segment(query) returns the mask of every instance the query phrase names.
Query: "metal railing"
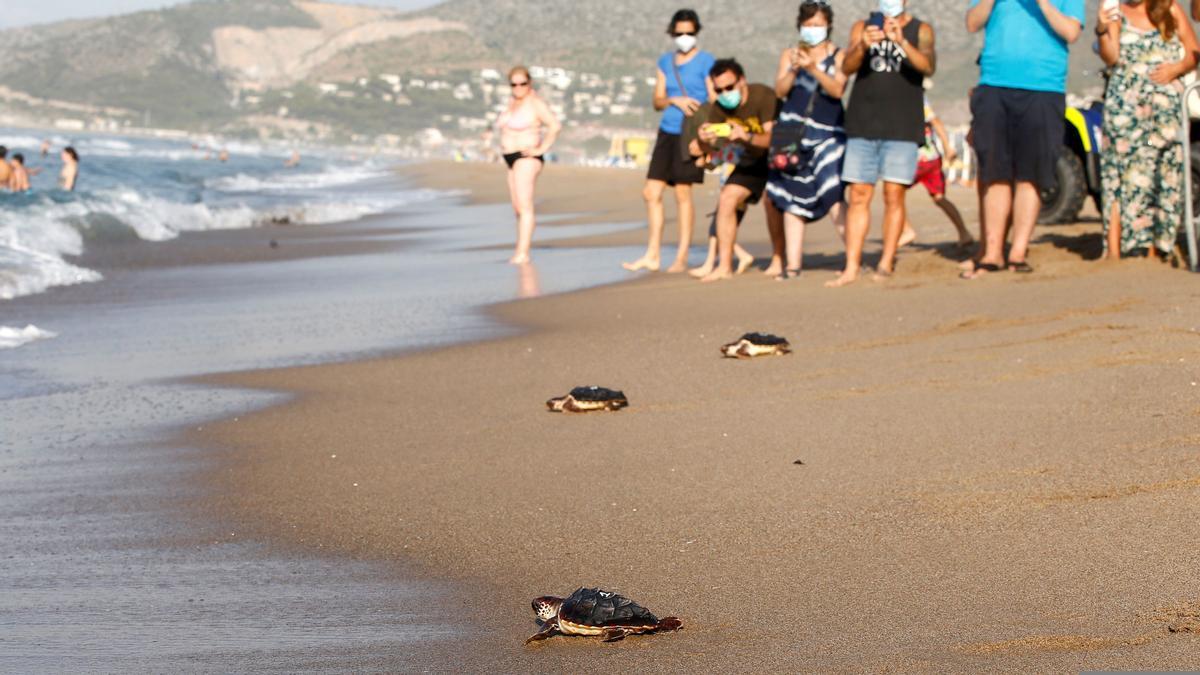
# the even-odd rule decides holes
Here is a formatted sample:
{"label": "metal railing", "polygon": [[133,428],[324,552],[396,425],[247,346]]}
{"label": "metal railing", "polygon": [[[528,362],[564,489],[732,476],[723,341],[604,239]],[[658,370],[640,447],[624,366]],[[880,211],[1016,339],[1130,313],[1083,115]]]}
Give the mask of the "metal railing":
{"label": "metal railing", "polygon": [[1197,243],[1197,226],[1193,203],[1193,176],[1191,158],[1191,117],[1189,107],[1189,99],[1194,92],[1200,91],[1200,78],[1185,87],[1182,97],[1182,108],[1181,112],[1183,140],[1184,190],[1184,222],[1187,239],[1187,246],[1190,270],[1196,272],[1200,266],[1198,259]]}

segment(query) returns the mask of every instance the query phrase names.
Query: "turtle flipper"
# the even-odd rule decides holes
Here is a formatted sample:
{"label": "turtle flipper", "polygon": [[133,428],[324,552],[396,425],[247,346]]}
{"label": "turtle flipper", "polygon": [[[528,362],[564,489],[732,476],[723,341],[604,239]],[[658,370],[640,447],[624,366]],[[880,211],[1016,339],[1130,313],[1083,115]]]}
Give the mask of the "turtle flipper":
{"label": "turtle flipper", "polygon": [[602,642],[616,642],[622,640],[632,632],[627,629],[619,627],[610,627],[605,629],[602,635]]}
{"label": "turtle flipper", "polygon": [[682,629],[683,625],[679,619],[675,617],[665,617],[659,621],[655,629],[657,631],[673,631]]}
{"label": "turtle flipper", "polygon": [[558,622],[555,620],[550,620],[545,623],[539,632],[538,632],[526,639],[524,644],[528,645],[533,642],[548,639],[558,632]]}

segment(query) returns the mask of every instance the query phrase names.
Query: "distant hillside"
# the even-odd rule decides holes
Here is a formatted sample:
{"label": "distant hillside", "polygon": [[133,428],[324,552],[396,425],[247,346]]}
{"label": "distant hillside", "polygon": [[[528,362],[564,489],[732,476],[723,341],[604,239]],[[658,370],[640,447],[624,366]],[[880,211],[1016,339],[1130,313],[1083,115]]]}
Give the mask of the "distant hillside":
{"label": "distant hillside", "polygon": [[[0,32],[0,109],[35,114],[85,107],[129,123],[220,130],[274,118],[281,128],[305,129],[307,124],[359,134],[409,133],[423,127],[461,124],[462,117],[481,113],[492,94],[477,81],[469,95],[451,96],[450,91],[418,95],[400,85],[383,89],[374,86],[379,77],[444,77],[464,83],[487,67],[502,70],[515,63],[562,67],[614,78],[632,74],[640,87],[653,72],[653,59],[670,45],[663,31],[679,0],[613,0],[603,3],[579,3],[556,0],[451,0],[417,13],[298,0],[203,0],[192,4],[104,19],[69,22]],[[740,57],[755,80],[770,81],[779,51],[795,40],[796,0],[764,0],[751,4],[699,0],[689,3],[704,19],[701,46],[719,55]],[[979,38],[966,34],[960,0],[913,0],[913,11],[938,29],[939,71],[933,96],[949,112],[965,113],[964,93],[976,81]],[[853,20],[866,15],[877,3],[873,0],[839,0],[835,5],[835,40],[844,45]],[[1076,49],[1076,73],[1095,69],[1087,36]],[[644,111],[614,121],[628,126],[652,123]],[[626,87],[632,105],[645,107],[648,91]],[[1094,86],[1086,77],[1074,77],[1076,87]],[[328,84],[357,83],[340,91]]]}

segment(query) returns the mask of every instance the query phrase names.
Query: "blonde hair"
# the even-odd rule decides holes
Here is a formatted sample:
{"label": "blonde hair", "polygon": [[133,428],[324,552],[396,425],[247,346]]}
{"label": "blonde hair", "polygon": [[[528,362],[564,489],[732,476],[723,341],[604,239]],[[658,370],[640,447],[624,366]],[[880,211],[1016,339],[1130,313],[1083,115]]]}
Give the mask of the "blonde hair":
{"label": "blonde hair", "polygon": [[514,66],[509,72],[508,75],[510,82],[514,75],[523,74],[530,83],[531,88],[532,86],[532,77],[528,68],[522,65]]}

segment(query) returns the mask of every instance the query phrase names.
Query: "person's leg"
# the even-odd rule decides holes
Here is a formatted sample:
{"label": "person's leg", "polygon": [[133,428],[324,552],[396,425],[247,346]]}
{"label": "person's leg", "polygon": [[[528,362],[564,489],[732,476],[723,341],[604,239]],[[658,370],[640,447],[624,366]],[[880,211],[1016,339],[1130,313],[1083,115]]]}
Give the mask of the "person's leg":
{"label": "person's leg", "polygon": [[848,205],[846,219],[846,258],[844,270],[837,279],[826,283],[826,287],[841,287],[855,282],[859,277],[864,244],[870,225],[870,205],[875,185],[856,183],[848,186]]}
{"label": "person's leg", "polygon": [[1012,240],[1008,258],[1010,266],[1025,262],[1028,254],[1028,249],[1042,204],[1039,188],[1034,183],[1026,181],[1020,181],[1016,183],[1015,192],[1012,202]]}
{"label": "person's leg", "polygon": [[692,184],[676,184],[675,191],[679,229],[679,240],[675,262],[667,269],[667,273],[676,273],[686,271],[695,220]]}
{"label": "person's leg", "polygon": [[915,229],[906,215],[898,242],[898,248],[903,248],[911,244],[916,240],[917,236]]}
{"label": "person's leg", "polygon": [[1105,225],[1106,231],[1106,246],[1105,259],[1112,260],[1117,260],[1121,259],[1121,220],[1118,204],[1114,203],[1111,208],[1109,216]]}
{"label": "person's leg", "polygon": [[[1007,232],[1007,223],[1013,209],[1013,186],[1009,183],[998,182],[985,185],[983,191],[983,224],[984,243],[977,267],[984,265],[1003,267],[1005,263],[1004,248]],[[974,276],[981,271],[977,268],[974,273],[967,276]]]}
{"label": "person's leg", "polygon": [[667,184],[663,181],[654,179],[647,179],[643,189],[643,198],[646,204],[648,229],[648,242],[646,251],[642,257],[631,263],[623,263],[623,267],[627,270],[632,271],[646,270],[657,271],[660,265],[660,256],[662,237],[664,226],[664,213],[663,194]]}
{"label": "person's leg", "polygon": [[703,278],[710,274],[716,266],[717,256],[717,242],[716,231],[717,215],[715,210],[710,220],[710,225],[708,235],[708,247],[705,261],[701,266],[689,270],[688,274],[696,278]]}
{"label": "person's leg", "polygon": [[722,188],[718,201],[716,220],[717,229],[718,263],[716,269],[700,281],[709,282],[731,278],[734,272],[732,263],[734,255],[738,225],[738,212],[751,194],[750,190],[742,185],[728,183]]}
{"label": "person's leg", "polygon": [[960,246],[964,247],[968,246],[975,241],[967,229],[961,214],[955,205],[943,194],[934,197],[934,202],[949,218],[956,229],[958,236]]}
{"label": "person's leg", "polygon": [[877,270],[880,277],[890,276],[894,272],[896,255],[902,230],[907,219],[905,199],[908,186],[903,184],[884,182],[884,190],[885,212],[883,222],[883,250]]}
{"label": "person's leg", "polygon": [[846,214],[847,210],[845,202],[840,201],[832,206],[830,210],[830,216],[833,222],[839,238],[845,245],[846,233]]}
{"label": "person's leg", "polygon": [[786,270],[780,278],[786,278],[799,275],[802,269],[803,261],[803,245],[806,223],[804,219],[794,213],[787,213],[782,215],[786,242]]}
{"label": "person's leg", "polygon": [[518,223],[517,243],[514,255],[509,262],[515,264],[521,264],[529,262],[533,234],[536,226],[534,203],[536,181],[543,168],[543,161],[531,158],[518,159],[513,168],[515,190],[517,195]]}
{"label": "person's leg", "polygon": [[769,276],[779,276],[783,271],[783,262],[785,254],[786,239],[784,229],[784,217],[769,196],[763,200],[767,225],[772,247],[772,255],[770,263],[764,273]]}

